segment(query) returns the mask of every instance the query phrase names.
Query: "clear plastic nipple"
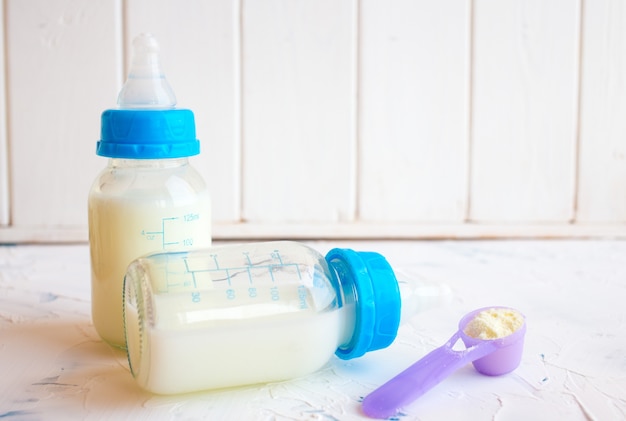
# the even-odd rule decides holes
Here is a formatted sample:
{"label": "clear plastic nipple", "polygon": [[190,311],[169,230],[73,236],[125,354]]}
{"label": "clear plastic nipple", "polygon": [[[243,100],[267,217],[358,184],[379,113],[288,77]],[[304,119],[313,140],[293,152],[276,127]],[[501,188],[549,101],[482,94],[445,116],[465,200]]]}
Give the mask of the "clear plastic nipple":
{"label": "clear plastic nipple", "polygon": [[176,101],[175,94],[166,79],[161,68],[159,57],[159,44],[151,34],[142,34],[133,39],[133,46],[134,52],[128,77],[118,97],[118,106],[123,109],[167,109],[174,108]]}

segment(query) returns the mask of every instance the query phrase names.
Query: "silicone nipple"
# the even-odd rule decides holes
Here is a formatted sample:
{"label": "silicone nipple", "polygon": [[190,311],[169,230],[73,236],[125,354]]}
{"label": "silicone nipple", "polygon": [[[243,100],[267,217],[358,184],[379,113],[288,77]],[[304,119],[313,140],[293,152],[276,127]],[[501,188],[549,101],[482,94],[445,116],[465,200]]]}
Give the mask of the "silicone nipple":
{"label": "silicone nipple", "polygon": [[123,109],[165,109],[174,108],[176,101],[175,94],[166,79],[161,68],[159,57],[159,44],[151,34],[142,34],[133,39],[133,46],[134,52],[128,77],[118,97],[118,106]]}

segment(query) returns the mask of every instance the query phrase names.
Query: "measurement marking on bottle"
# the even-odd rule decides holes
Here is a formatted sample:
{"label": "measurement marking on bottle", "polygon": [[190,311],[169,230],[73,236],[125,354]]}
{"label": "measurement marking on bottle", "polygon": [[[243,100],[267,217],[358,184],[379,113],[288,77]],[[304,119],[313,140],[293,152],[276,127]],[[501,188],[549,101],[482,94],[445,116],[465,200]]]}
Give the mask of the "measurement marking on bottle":
{"label": "measurement marking on bottle", "polygon": [[216,255],[211,255],[215,263],[215,267],[210,269],[191,269],[185,259],[185,271],[190,274],[199,273],[221,273],[225,277],[215,278],[213,279],[217,281],[226,281],[230,285],[236,275],[243,273],[247,273],[248,283],[252,284],[255,276],[252,271],[253,269],[257,272],[264,269],[267,271],[273,283],[276,281],[274,273],[283,268],[293,268],[298,279],[302,279],[302,275],[299,264],[291,263],[260,265],[233,267],[226,268],[220,267]]}
{"label": "measurement marking on bottle", "polygon": [[305,286],[301,284],[298,288],[298,293],[299,305],[300,309],[304,310],[308,308],[308,305],[306,300],[307,298],[307,290]]}
{"label": "measurement marking on bottle", "polygon": [[195,221],[200,219],[200,218],[199,214],[195,213],[188,213],[190,214],[186,214],[183,216],[184,222],[190,222]]}
{"label": "measurement marking on bottle", "polygon": [[[141,234],[147,241],[157,241],[160,237],[161,243],[161,249],[165,250],[174,246],[192,247],[194,244],[194,239],[192,236],[184,238],[176,238],[180,236],[181,228],[177,225],[194,222],[200,220],[200,215],[196,213],[189,213],[181,216],[169,217],[161,218],[161,231],[151,230],[142,230]],[[188,230],[187,228],[183,232]]]}
{"label": "measurement marking on bottle", "polygon": [[193,286],[195,288],[197,288],[197,284],[196,275],[195,271],[190,270],[189,265],[187,259],[184,259],[184,262],[186,273],[190,273],[192,278]]}
{"label": "measurement marking on bottle", "polygon": [[180,244],[180,241],[166,241],[166,222],[169,221],[175,221],[179,219],[178,217],[171,217],[167,218],[162,218],[161,225],[162,223],[162,249],[166,249],[167,246],[176,245]]}
{"label": "measurement marking on bottle", "polygon": [[[269,298],[273,301],[281,301],[281,284],[291,282],[296,276],[298,280],[302,280],[302,273],[300,264],[294,263],[285,263],[279,251],[275,250],[269,254],[270,259],[247,252],[242,253],[242,260],[240,265],[225,267],[221,265],[219,253],[210,254],[208,259],[198,259],[192,256],[183,259],[183,264],[179,267],[179,271],[173,271],[167,275],[172,275],[171,281],[180,281],[175,283],[168,283],[168,287],[186,287],[198,290],[220,288],[219,284],[225,285],[223,290],[229,300],[233,300],[245,296],[251,299],[256,299],[269,293]],[[299,304],[302,309],[307,305],[305,297],[306,288],[299,290]],[[265,277],[265,285],[257,283]]]}
{"label": "measurement marking on bottle", "polygon": [[279,301],[280,299],[280,291],[278,287],[273,287],[271,288],[270,289],[270,296],[273,302],[274,301]]}
{"label": "measurement marking on bottle", "polygon": [[274,250],[274,251],[271,255],[271,257],[279,261],[279,263],[282,267],[283,263],[282,258],[279,250]]}
{"label": "measurement marking on bottle", "polygon": [[249,288],[248,289],[248,294],[250,298],[257,298],[258,294],[257,292],[257,288],[255,287],[251,287]]}
{"label": "measurement marking on bottle", "polygon": [[142,231],[141,234],[142,235],[148,240],[151,241],[155,240],[157,235],[162,235],[162,232],[160,231]]}

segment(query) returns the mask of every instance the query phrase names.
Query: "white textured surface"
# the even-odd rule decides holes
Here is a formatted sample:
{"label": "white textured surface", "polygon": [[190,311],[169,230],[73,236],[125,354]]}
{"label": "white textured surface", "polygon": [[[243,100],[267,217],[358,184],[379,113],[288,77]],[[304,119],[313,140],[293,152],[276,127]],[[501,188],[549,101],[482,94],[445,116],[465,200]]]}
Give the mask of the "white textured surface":
{"label": "white textured surface", "polygon": [[86,245],[0,247],[0,418],[9,420],[104,419],[237,419],[286,420],[360,420],[359,403],[363,396],[449,338],[461,317],[472,309],[492,305],[509,305],[525,313],[528,325],[525,353],[521,365],[514,373],[497,378],[481,376],[470,365],[458,371],[405,410],[399,419],[439,420],[443,419],[502,420],[545,419],[590,420],[624,419],[626,415],[626,309],[622,303],[626,293],[626,241],[538,241],[506,242],[486,241],[482,242],[320,242],[311,243],[322,253],[335,246],[382,252],[397,270],[423,280],[445,283],[453,292],[449,304],[421,312],[401,328],[397,341],[389,348],[346,363],[333,358],[323,370],[304,378],[281,383],[179,396],[153,396],[139,390],[128,371],[125,356],[100,342],[91,324],[88,249]]}

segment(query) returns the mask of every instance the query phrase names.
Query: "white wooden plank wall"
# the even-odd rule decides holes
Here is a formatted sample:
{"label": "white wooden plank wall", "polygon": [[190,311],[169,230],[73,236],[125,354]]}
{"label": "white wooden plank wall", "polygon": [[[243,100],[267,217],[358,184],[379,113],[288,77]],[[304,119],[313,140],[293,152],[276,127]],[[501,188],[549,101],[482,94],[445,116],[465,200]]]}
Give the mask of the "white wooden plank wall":
{"label": "white wooden plank wall", "polygon": [[472,77],[471,180],[470,219],[475,221],[540,222],[566,222],[574,219],[575,205],[575,192],[579,43],[579,2],[570,0],[552,0],[548,2],[540,0],[475,0],[474,6],[473,72]]}
{"label": "white wooden plank wall", "polygon": [[[3,100],[0,101],[0,228],[8,226],[10,221],[9,190],[9,174],[8,155],[6,99],[6,88],[5,84],[6,78],[6,61],[4,31],[0,31],[0,96]],[[0,21],[5,23],[4,7],[0,9]]]}
{"label": "white wooden plank wall", "polygon": [[468,193],[468,150],[470,43],[471,13],[470,2],[461,0],[427,1],[399,0],[388,1],[364,0],[361,4],[360,16],[359,103],[359,216],[366,221],[383,221],[387,223],[463,223],[467,217]]}
{"label": "white wooden plank wall", "polygon": [[583,33],[581,69],[583,77],[581,88],[580,119],[580,149],[578,173],[579,180],[577,221],[584,223],[606,222],[623,223],[626,219],[626,23],[626,5],[623,1],[596,0],[583,3],[582,23]]}
{"label": "white wooden plank wall", "polygon": [[85,191],[89,190],[94,170],[103,164],[94,154],[94,136],[98,136],[99,113],[108,105],[113,97],[110,92],[120,86],[121,74],[118,64],[120,57],[120,15],[117,3],[113,1],[92,2],[89,6],[69,0],[8,0],[6,4],[5,28],[6,46],[8,157],[10,208],[10,224],[18,228],[44,230],[48,227],[73,228],[85,226]]}
{"label": "white wooden plank wall", "polygon": [[353,0],[320,0],[312,1],[266,0],[262,1],[250,0],[242,4],[242,44],[243,174],[242,219],[249,223],[346,223],[355,221],[355,170],[356,166],[355,145],[356,69],[355,64],[357,3]]}
{"label": "white wooden plank wall", "polygon": [[132,38],[142,32],[153,32],[161,44],[163,65],[181,106],[194,110],[203,153],[191,161],[205,177],[213,193],[215,238],[338,238],[626,237],[626,6],[621,0],[524,0],[177,0],[3,0],[1,9],[0,78],[0,243],[42,241],[86,241],[86,191],[107,160],[95,155],[102,110],[113,107],[126,72]]}

